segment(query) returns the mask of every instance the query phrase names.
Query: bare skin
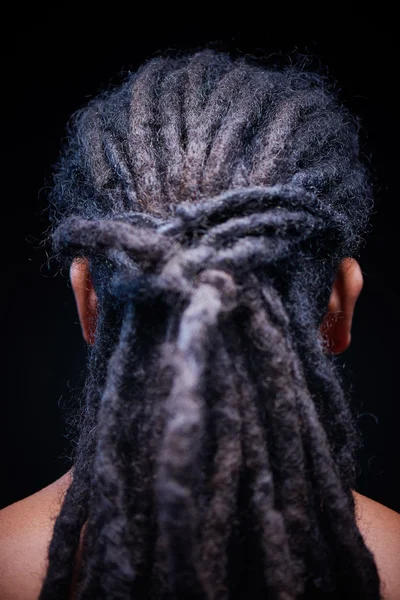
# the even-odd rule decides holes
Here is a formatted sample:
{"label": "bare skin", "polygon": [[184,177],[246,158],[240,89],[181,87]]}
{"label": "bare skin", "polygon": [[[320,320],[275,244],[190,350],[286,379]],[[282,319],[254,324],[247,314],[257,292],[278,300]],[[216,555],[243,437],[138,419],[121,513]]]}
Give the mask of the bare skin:
{"label": "bare skin", "polygon": [[[52,536],[53,527],[65,494],[72,480],[72,471],[68,471],[64,476],[38,492],[0,511],[0,600],[37,600],[47,566],[47,549]],[[367,545],[374,555],[381,579],[383,600],[400,600],[400,514],[354,491],[357,523]],[[337,354],[344,351],[351,342],[351,326],[355,304],[363,286],[362,272],[356,260],[348,258],[343,261],[334,284],[326,316],[320,326],[330,352]],[[74,260],[71,269],[71,281],[75,296],[84,338],[89,344],[93,344],[97,309],[97,301],[86,260]]]}
{"label": "bare skin", "polygon": [[[47,565],[47,548],[51,539],[54,522],[59,510],[65,493],[72,479],[70,470],[64,476],[40,491],[0,511],[0,599],[5,600],[37,600]],[[356,504],[357,523],[367,545],[375,556],[382,583],[382,600],[400,600],[400,515],[388,508],[353,491]]]}

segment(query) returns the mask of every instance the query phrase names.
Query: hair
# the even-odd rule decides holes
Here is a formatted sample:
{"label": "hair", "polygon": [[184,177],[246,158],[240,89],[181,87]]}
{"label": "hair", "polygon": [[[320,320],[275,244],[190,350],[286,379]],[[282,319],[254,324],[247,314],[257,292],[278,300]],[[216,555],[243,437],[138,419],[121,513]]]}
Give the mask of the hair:
{"label": "hair", "polygon": [[[51,194],[51,239],[55,256],[65,263],[86,257],[99,303],[94,344],[90,346],[79,435],[74,456],[73,478],[56,521],[49,551],[49,565],[39,600],[70,598],[74,576],[76,599],[179,598],[213,599],[264,598],[279,600],[346,597],[375,600],[381,597],[377,566],[357,527],[352,489],[357,474],[355,453],[361,443],[352,408],[319,328],[341,259],[358,253],[372,208],[371,187],[359,150],[357,121],[343,108],[326,78],[296,66],[265,67],[209,49],[174,57],[152,58],[118,85],[99,95],[73,116]],[[75,560],[81,542],[81,561]]]}

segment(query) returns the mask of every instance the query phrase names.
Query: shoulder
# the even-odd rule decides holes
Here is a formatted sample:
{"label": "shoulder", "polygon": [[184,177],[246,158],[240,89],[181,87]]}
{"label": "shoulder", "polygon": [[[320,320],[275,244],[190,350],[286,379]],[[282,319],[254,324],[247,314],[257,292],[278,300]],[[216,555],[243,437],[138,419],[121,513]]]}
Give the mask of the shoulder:
{"label": "shoulder", "polygon": [[356,517],[359,529],[367,546],[373,554],[377,565],[381,580],[381,592],[383,600],[400,600],[400,514],[381,504],[354,491]]}
{"label": "shoulder", "polygon": [[55,520],[58,514],[65,493],[72,479],[71,472],[67,472],[64,476],[38,492],[1,510],[0,511],[0,599],[5,600],[36,600],[39,595],[42,583],[47,567],[47,551],[52,535]]}
{"label": "shoulder", "polygon": [[[47,551],[52,535],[53,527],[65,493],[72,480],[72,474],[70,471],[61,478],[33,495],[11,505],[0,511],[0,599],[5,600],[37,600],[47,565]],[[354,491],[357,522],[366,544],[374,555],[382,581],[382,600],[400,600],[400,514]]]}

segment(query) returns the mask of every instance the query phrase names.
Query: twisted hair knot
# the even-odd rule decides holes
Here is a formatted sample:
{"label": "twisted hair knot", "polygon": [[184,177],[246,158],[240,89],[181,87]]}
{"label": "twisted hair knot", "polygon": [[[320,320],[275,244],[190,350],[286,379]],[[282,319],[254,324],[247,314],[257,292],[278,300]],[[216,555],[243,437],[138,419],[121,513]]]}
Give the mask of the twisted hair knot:
{"label": "twisted hair knot", "polygon": [[110,219],[86,220],[72,215],[54,232],[53,241],[57,250],[64,253],[74,253],[78,250],[90,253],[105,253],[116,268],[110,287],[111,292],[122,300],[150,301],[162,294],[173,299],[178,295],[189,299],[198,285],[205,282],[216,287],[221,292],[225,290],[232,301],[233,295],[233,280],[257,268],[275,264],[293,254],[294,246],[301,247],[313,237],[317,237],[329,229],[335,234],[331,239],[340,239],[340,219],[326,218],[327,207],[311,194],[291,186],[278,185],[271,187],[237,188],[197,204],[184,202],[176,206],[174,216],[167,220],[139,212],[117,213]]}

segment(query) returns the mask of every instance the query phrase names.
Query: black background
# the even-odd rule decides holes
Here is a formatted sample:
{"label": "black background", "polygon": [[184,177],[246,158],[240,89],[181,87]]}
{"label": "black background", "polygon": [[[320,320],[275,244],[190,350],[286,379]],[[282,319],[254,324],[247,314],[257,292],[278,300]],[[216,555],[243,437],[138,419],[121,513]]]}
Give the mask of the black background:
{"label": "black background", "polygon": [[118,81],[120,71],[137,68],[142,61],[167,48],[191,49],[212,42],[217,49],[267,56],[275,52],[282,62],[293,60],[296,53],[311,53],[338,82],[341,100],[361,118],[363,150],[367,153],[376,177],[376,213],[372,218],[373,230],[360,258],[365,284],[354,318],[352,346],[340,359],[354,387],[353,400],[362,405],[360,423],[365,439],[357,490],[400,512],[400,495],[396,493],[400,447],[398,424],[400,415],[398,386],[399,358],[398,224],[397,211],[399,170],[398,131],[399,109],[399,59],[396,18],[384,5],[373,6],[367,14],[366,8],[344,7],[335,4],[293,11],[288,3],[280,10],[258,5],[241,6],[235,24],[226,22],[236,12],[233,6],[219,18],[205,5],[188,6],[174,14],[151,5],[147,11],[110,6],[85,20],[72,5],[45,12],[10,16],[3,23],[2,81],[3,85],[2,136],[1,251],[2,262],[0,306],[2,358],[0,432],[1,447],[0,508],[45,486],[67,470],[70,449],[64,420],[82,383],[85,363],[85,348],[68,279],[59,275],[54,265],[49,268],[45,251],[40,242],[47,226],[46,195],[53,165],[57,160],[68,117],[109,83]]}

